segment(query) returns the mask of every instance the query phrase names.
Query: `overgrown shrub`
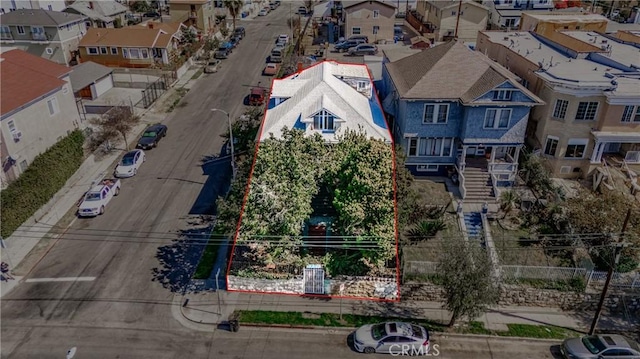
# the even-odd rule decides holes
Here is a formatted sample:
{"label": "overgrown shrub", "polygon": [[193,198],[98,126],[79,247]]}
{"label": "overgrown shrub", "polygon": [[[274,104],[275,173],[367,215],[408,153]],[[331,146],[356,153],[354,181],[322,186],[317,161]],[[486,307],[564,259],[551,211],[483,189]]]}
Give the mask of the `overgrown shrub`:
{"label": "overgrown shrub", "polygon": [[60,190],[68,179],[80,166],[84,158],[83,148],[84,138],[83,134],[80,130],[76,130],[44,152],[36,157],[24,173],[15,181],[9,184],[7,188],[1,192],[1,205],[2,209],[0,218],[2,223],[1,234],[5,238],[9,236],[23,223],[52,198],[54,194]]}

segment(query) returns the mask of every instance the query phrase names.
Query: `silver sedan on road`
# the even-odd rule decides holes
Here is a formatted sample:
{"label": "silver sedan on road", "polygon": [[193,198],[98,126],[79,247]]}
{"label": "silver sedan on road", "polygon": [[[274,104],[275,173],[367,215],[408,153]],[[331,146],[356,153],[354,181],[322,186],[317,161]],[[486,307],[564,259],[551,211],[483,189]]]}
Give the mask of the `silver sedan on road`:
{"label": "silver sedan on road", "polygon": [[395,356],[402,355],[426,355],[430,351],[428,331],[424,327],[414,324],[399,322],[387,322],[383,323],[361,326],[355,333],[354,338],[354,347],[356,351],[369,354],[376,353],[387,353]]}
{"label": "silver sedan on road", "polygon": [[640,359],[640,346],[634,341],[626,338],[620,335],[606,334],[601,335],[585,336],[586,337],[566,339],[561,346],[561,351],[565,358],[570,359]]}

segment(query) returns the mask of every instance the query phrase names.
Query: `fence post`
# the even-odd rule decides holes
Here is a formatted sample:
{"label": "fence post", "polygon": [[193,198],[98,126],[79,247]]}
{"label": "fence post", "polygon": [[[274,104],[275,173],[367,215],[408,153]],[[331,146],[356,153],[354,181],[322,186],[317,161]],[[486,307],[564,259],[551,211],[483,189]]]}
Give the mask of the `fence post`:
{"label": "fence post", "polygon": [[631,285],[631,289],[635,289],[636,284],[639,284],[640,284],[640,283],[638,283],[638,279],[640,278],[640,274],[636,274],[634,277],[634,278]]}
{"label": "fence post", "polygon": [[595,270],[590,270],[588,273],[588,279],[587,277],[586,287],[588,287],[592,279],[592,278],[594,271]]}

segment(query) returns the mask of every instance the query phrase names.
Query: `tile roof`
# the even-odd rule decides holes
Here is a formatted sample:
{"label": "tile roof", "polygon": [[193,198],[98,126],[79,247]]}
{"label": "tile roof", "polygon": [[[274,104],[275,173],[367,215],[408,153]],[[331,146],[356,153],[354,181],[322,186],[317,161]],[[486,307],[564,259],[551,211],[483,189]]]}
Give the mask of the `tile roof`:
{"label": "tile roof", "polygon": [[18,9],[18,10],[0,15],[0,22],[3,25],[20,25],[57,26],[83,21],[86,17],[82,15],[73,14],[65,12],[61,12],[38,9]]}
{"label": "tile roof", "polygon": [[73,91],[76,92],[92,84],[96,81],[105,77],[113,72],[113,69],[90,61],[74,66],[70,75],[70,79]]}
{"label": "tile roof", "polygon": [[66,83],[62,78],[73,70],[69,68],[34,55],[29,54],[21,50],[12,50],[0,54],[0,76],[2,80],[0,83],[0,92],[4,95],[0,97],[0,113],[3,116],[27,104],[32,101],[49,93],[59,88]]}
{"label": "tile roof", "polygon": [[[368,70],[366,65],[346,64],[329,61],[323,61],[287,78],[274,80],[271,91],[271,98],[286,98],[287,100],[267,110],[263,124],[261,139],[269,137],[271,133],[276,137],[280,136],[283,127],[294,128],[304,128],[303,122],[323,109],[335,115],[341,125],[337,133],[344,130],[364,131],[370,137],[387,141],[391,141],[390,134],[379,103],[373,90],[363,94],[347,82],[356,79],[369,82],[369,87],[373,89]],[[328,142],[335,142],[335,134],[322,134]],[[316,132],[308,128],[307,133]]]}
{"label": "tile roof", "polygon": [[121,28],[89,28],[86,35],[82,39],[79,44],[80,47],[91,46],[135,47],[157,47],[164,48],[168,46],[173,35],[177,33],[181,27],[181,23],[153,23],[153,29],[146,26],[133,26]]}
{"label": "tile roof", "polygon": [[425,50],[397,61],[385,64],[392,80],[401,98],[408,99],[439,99],[460,100],[466,103],[470,102],[507,80],[536,102],[543,103],[540,99],[518,83],[517,77],[503,67],[487,58],[481,53],[473,51],[463,44],[455,41],[451,41]]}

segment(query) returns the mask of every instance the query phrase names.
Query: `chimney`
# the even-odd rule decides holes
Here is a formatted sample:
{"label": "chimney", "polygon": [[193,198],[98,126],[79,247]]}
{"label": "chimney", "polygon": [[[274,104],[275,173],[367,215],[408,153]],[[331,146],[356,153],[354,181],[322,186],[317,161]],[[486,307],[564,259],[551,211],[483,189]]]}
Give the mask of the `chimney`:
{"label": "chimney", "polygon": [[90,1],[89,0],[88,5],[90,9],[94,9],[93,3],[94,2]]}

